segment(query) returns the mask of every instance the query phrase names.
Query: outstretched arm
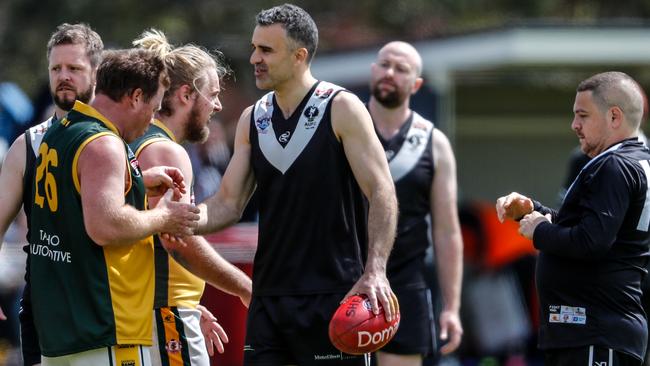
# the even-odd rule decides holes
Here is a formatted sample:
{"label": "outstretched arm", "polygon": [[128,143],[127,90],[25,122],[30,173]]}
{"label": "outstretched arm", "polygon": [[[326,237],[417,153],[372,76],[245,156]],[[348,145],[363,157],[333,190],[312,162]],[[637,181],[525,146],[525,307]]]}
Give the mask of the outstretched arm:
{"label": "outstretched arm", "polygon": [[231,295],[239,297],[244,306],[248,307],[250,303],[252,291],[252,281],[245,273],[222,257],[211,245],[205,238],[197,235],[183,238],[186,245],[178,245],[161,238],[163,245],[171,256],[180,264],[193,274],[207,282],[214,287],[223,291]]}
{"label": "outstretched arm", "polygon": [[452,148],[447,138],[441,131],[434,129],[433,136],[433,153],[435,172],[431,194],[431,211],[433,222],[433,233],[436,263],[439,284],[443,298],[443,306],[440,316],[440,339],[447,342],[441,349],[442,354],[452,353],[459,346],[463,332],[459,314],[462,276],[463,246],[457,208],[457,194],[456,163]]}
{"label": "outstretched arm", "polygon": [[397,218],[397,204],[394,187],[383,150],[373,128],[371,118],[365,107],[358,98],[350,93],[342,92],[335,97],[332,108],[332,120],[334,131],[343,144],[346,156],[354,175],[369,203],[368,232],[368,257],[363,275],[346,296],[356,293],[362,293],[367,295],[376,314],[378,310],[378,301],[386,311],[386,318],[390,321],[398,311],[398,303],[386,277],[386,263],[394,242]]}
{"label": "outstretched arm", "polygon": [[[174,245],[177,243],[167,241],[161,238],[163,244],[171,256],[180,264],[192,273],[220,290],[239,297],[244,305],[248,306],[251,296],[252,286],[250,278],[243,272],[220,256],[202,236],[189,236],[182,239],[186,245]],[[193,182],[193,173],[190,159],[185,149],[173,141],[158,141],[148,145],[139,153],[138,158],[141,167],[150,170],[162,166],[174,167],[189,182]],[[181,202],[191,203],[191,197],[190,192],[186,192],[180,196]],[[160,198],[152,197],[149,203],[156,204]]]}
{"label": "outstretched arm", "polygon": [[191,234],[198,219],[197,210],[193,205],[177,202],[171,202],[169,198],[163,200],[152,210],[140,211],[124,202],[124,184],[127,172],[126,159],[123,142],[117,136],[105,135],[93,140],[86,145],[80,153],[77,165],[79,187],[84,215],[84,224],[90,238],[99,245],[118,245],[131,244],[158,232],[168,232],[181,236]]}
{"label": "outstretched arm", "polygon": [[210,197],[200,205],[201,215],[199,226],[195,232],[200,235],[218,231],[237,222],[240,218],[255,188],[255,179],[251,165],[251,147],[249,139],[250,123],[250,118],[252,111],[252,107],[248,107],[242,114],[239,120],[236,133],[233,157],[229,163],[217,193]]}

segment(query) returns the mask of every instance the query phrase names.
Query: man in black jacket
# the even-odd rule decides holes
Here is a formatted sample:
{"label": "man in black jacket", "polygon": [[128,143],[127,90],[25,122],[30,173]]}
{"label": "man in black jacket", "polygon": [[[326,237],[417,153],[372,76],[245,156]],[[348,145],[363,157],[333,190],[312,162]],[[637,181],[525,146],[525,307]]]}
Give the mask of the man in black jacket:
{"label": "man in black jacket", "polygon": [[572,127],[579,138],[582,151],[591,158],[568,190],[559,212],[552,210],[529,198],[514,192],[497,200],[496,208],[500,220],[511,219],[520,220],[520,233],[532,241],[540,253],[536,271],[541,317],[539,347],[545,351],[546,365],[640,365],[644,356],[648,334],[646,317],[641,305],[641,283],[647,272],[645,268],[650,255],[648,251],[650,216],[650,152],[637,138],[643,110],[643,98],[635,81],[623,72],[607,72],[592,76],[578,85]]}

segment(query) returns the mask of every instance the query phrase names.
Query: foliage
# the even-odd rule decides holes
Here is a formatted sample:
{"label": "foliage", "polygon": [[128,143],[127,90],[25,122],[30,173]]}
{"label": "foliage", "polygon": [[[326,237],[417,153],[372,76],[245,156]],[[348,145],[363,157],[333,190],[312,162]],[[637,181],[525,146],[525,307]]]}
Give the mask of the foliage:
{"label": "foliage", "polygon": [[[214,0],[61,0],[57,1],[27,0],[4,0],[0,5],[0,80],[14,80],[32,95],[46,80],[45,43],[56,26],[63,22],[86,22],[99,32],[108,47],[128,47],[131,40],[146,28],[155,27],[164,30],[174,43],[193,42],[209,48],[219,48],[225,53],[237,74],[251,78],[238,71],[247,69],[250,36],[254,23],[254,16],[260,10],[280,3],[267,0],[242,0],[236,1]],[[644,18],[650,15],[650,1],[543,0],[533,1],[501,0],[360,0],[354,1],[332,0],[297,0],[296,4],[304,8],[313,15],[321,33],[321,51],[373,46],[391,39],[415,40],[479,30],[534,19],[540,20],[594,22],[607,18],[627,19],[631,17]]]}

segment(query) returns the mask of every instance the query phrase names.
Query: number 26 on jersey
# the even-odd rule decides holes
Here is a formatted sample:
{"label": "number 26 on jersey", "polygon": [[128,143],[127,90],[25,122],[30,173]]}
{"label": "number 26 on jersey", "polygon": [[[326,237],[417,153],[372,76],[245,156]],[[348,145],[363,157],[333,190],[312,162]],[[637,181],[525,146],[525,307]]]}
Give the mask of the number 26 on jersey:
{"label": "number 26 on jersey", "polygon": [[[49,171],[50,167],[58,167],[58,153],[54,148],[50,149],[46,143],[41,143],[39,150],[39,154],[41,157],[41,161],[36,170],[34,203],[41,208],[44,208],[45,199],[47,199],[48,206],[51,212],[56,212],[58,208],[57,183],[53,174]],[[45,194],[44,198],[41,192],[42,190]],[[41,190],[41,185],[44,189]]]}

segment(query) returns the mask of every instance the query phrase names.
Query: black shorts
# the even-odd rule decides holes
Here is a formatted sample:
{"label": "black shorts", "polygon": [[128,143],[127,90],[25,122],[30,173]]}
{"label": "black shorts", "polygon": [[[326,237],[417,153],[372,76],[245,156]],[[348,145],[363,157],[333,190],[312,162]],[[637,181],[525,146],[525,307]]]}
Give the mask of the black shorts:
{"label": "black shorts", "polygon": [[343,298],[345,294],[323,294],[299,296],[253,296],[248,312],[246,338],[244,350],[244,365],[285,365],[289,364],[322,366],[331,365],[360,366],[369,366],[369,355],[354,356],[345,354],[337,350],[330,342],[328,332],[329,321]]}
{"label": "black shorts", "polygon": [[642,361],[630,355],[607,348],[596,346],[584,346],[582,347],[545,350],[545,366],[569,366],[582,365],[605,366],[641,366]]}
{"label": "black shorts", "polygon": [[31,299],[29,257],[27,259],[26,273],[25,278],[26,282],[20,304],[21,308],[19,314],[20,327],[21,347],[24,365],[30,366],[41,363],[41,356],[38,336],[35,328],[33,316]]}
{"label": "black shorts", "polygon": [[384,347],[380,351],[389,353],[407,355],[416,354],[420,354],[425,357],[433,354],[436,348],[435,327],[435,323],[430,289],[403,290],[395,292],[399,302],[400,310],[400,324],[397,332],[394,338]]}

